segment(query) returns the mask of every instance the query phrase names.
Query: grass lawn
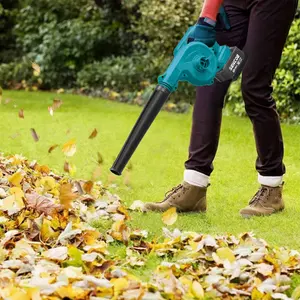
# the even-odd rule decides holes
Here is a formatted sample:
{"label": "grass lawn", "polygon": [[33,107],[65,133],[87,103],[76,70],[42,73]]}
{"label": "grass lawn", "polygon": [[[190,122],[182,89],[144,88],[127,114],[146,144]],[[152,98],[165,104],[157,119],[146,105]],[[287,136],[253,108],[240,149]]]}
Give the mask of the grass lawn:
{"label": "grass lawn", "polygon": [[[59,172],[63,172],[64,156],[60,147],[48,155],[48,148],[54,144],[62,144],[73,138],[77,140],[77,152],[71,160],[77,167],[76,177],[90,179],[96,166],[97,152],[100,151],[104,158],[102,180],[107,181],[110,166],[141,111],[141,108],[103,100],[71,95],[60,95],[36,92],[32,93],[9,91],[4,91],[3,100],[10,97],[11,103],[0,105],[1,121],[1,151],[7,154],[22,154],[30,159],[35,159]],[[180,229],[215,234],[230,233],[237,234],[247,231],[252,231],[273,245],[284,245],[300,250],[300,228],[300,154],[300,126],[283,125],[283,129],[286,146],[285,162],[287,167],[285,191],[286,211],[270,217],[245,220],[239,216],[239,209],[245,206],[258,187],[254,165],[256,156],[251,125],[247,119],[232,117],[224,117],[219,151],[215,163],[215,171],[212,177],[208,195],[208,211],[206,215],[197,214],[181,215],[175,226]],[[165,192],[181,181],[188,147],[191,123],[191,114],[181,115],[162,112],[145,138],[132,160],[133,166],[129,188],[124,185],[123,178],[115,178],[119,185],[116,191],[128,206],[135,200],[150,201],[160,201]],[[133,213],[133,226],[146,229],[153,235],[160,235],[163,224],[159,213],[144,214]],[[61,108],[51,117],[47,109],[55,97],[61,98],[64,102]],[[29,129],[34,127],[40,138],[39,142],[34,142]],[[87,139],[95,127],[99,131],[98,136],[94,140]],[[19,109],[24,109],[25,119],[18,118]]]}

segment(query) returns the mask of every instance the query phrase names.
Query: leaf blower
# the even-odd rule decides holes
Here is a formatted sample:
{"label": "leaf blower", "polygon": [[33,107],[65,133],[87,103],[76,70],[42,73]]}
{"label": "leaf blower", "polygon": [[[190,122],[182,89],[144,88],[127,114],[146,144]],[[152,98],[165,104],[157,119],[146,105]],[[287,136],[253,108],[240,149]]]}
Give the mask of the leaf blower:
{"label": "leaf blower", "polygon": [[240,74],[246,61],[245,55],[241,50],[236,47],[230,48],[227,46],[221,46],[217,43],[210,47],[203,43],[197,41],[189,42],[189,38],[196,25],[190,27],[182,39],[174,50],[174,58],[164,74],[158,77],[158,84],[142,112],[124,145],[113,165],[110,170],[117,175],[121,175],[125,167],[159,112],[171,94],[177,89],[179,81],[186,81],[195,86],[199,86],[212,85],[215,80],[222,82],[230,80],[236,80]]}

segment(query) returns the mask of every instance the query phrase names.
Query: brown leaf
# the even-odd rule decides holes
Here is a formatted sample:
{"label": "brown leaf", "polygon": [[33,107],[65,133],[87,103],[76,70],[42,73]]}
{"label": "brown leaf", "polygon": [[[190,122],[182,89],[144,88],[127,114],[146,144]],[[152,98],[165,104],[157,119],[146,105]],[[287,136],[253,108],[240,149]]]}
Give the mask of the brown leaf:
{"label": "brown leaf", "polygon": [[91,134],[90,133],[89,139],[93,139],[97,136],[98,132],[96,128],[95,128]]}
{"label": "brown leaf", "polygon": [[24,110],[22,109],[20,110],[18,116],[19,114],[19,118],[23,118],[24,120]]}
{"label": "brown leaf", "polygon": [[84,183],[83,187],[84,191],[88,194],[90,194],[94,184],[93,181],[88,181]]}
{"label": "brown leaf", "polygon": [[65,183],[67,184],[62,184],[60,187],[60,193],[59,198],[62,205],[67,209],[71,207],[71,202],[77,198],[79,196],[72,192],[72,184],[70,183]]}
{"label": "brown leaf", "polygon": [[97,152],[97,163],[100,165],[102,165],[104,161],[103,157],[100,152]]}
{"label": "brown leaf", "polygon": [[107,260],[109,261],[105,261],[102,265],[98,267],[101,272],[103,273],[113,265],[114,265],[115,262],[111,260]]}
{"label": "brown leaf", "polygon": [[63,103],[64,102],[60,99],[54,99],[53,102],[52,106],[53,110],[58,110],[56,109],[60,108]]}
{"label": "brown leaf", "polygon": [[61,210],[63,208],[59,205],[55,204],[53,200],[39,194],[35,192],[34,192],[29,194],[30,193],[25,194],[26,207],[29,208],[33,209],[39,213],[41,214],[43,213],[46,215],[52,215],[57,211]]}
{"label": "brown leaf", "polygon": [[33,138],[35,142],[38,142],[39,141],[39,137],[36,132],[34,128],[29,129],[31,130],[31,133]]}
{"label": "brown leaf", "polygon": [[68,173],[70,173],[70,166],[68,162],[66,161],[64,164],[64,171]]}
{"label": "brown leaf", "polygon": [[53,145],[48,149],[48,153],[50,153],[60,145],[56,144],[54,145]]}

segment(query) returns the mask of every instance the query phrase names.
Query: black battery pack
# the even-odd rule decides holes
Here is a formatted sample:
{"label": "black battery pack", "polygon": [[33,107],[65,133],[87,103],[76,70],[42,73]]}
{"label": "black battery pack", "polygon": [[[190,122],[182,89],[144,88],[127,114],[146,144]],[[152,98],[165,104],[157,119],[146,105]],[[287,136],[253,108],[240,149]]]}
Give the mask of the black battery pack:
{"label": "black battery pack", "polygon": [[237,47],[234,47],[230,48],[232,53],[231,56],[226,64],[223,69],[216,74],[216,80],[220,82],[222,82],[230,80],[234,81],[237,80],[242,71],[245,64],[247,60],[247,58],[244,52],[238,48]]}

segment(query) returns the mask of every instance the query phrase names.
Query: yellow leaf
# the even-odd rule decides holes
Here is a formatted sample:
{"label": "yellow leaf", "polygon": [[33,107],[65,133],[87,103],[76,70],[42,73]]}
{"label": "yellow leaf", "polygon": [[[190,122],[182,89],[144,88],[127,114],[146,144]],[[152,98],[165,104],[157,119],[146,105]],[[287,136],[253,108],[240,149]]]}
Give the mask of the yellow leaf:
{"label": "yellow leaf", "polygon": [[9,192],[10,194],[15,196],[16,198],[21,199],[24,197],[24,193],[20,187],[13,187],[9,189]]}
{"label": "yellow leaf", "polygon": [[217,252],[218,257],[222,260],[226,260],[226,259],[231,263],[235,261],[236,259],[234,254],[232,250],[227,247],[223,247],[225,248],[221,248],[217,249],[216,254]]}
{"label": "yellow leaf", "polygon": [[57,90],[57,94],[61,94],[64,93],[64,89],[62,88],[61,88]]}
{"label": "yellow leaf", "polygon": [[70,157],[74,155],[76,152],[76,143],[75,139],[73,139],[64,144],[62,150],[66,156]]}
{"label": "yellow leaf", "polygon": [[52,225],[51,221],[44,218],[43,221],[41,228],[41,237],[43,241],[54,240],[59,236],[60,232],[55,232],[51,226]]}
{"label": "yellow leaf", "polygon": [[42,299],[40,295],[40,290],[37,288],[26,288],[27,295],[29,296],[31,300],[40,300]]}
{"label": "yellow leaf", "polygon": [[21,173],[22,172],[17,172],[15,173],[8,178],[8,181],[13,185],[17,187],[18,187],[22,186],[20,184],[23,178],[23,177]]}
{"label": "yellow leaf", "polygon": [[114,288],[114,295],[116,296],[122,293],[122,291],[123,291],[129,287],[129,283],[127,279],[125,278],[113,278],[110,282],[113,284]]}
{"label": "yellow leaf", "polygon": [[162,216],[162,220],[166,225],[170,226],[174,224],[177,220],[178,216],[176,210],[176,209],[177,208],[173,207],[171,208],[165,212],[164,212]]}
{"label": "yellow leaf", "polygon": [[10,300],[21,300],[19,299],[26,300],[31,300],[31,297],[23,290],[19,288],[15,287],[14,287],[10,289],[10,294],[7,298],[6,296],[5,299]]}
{"label": "yellow leaf", "polygon": [[56,292],[60,297],[62,299],[73,299],[73,300],[88,299],[86,298],[89,292],[88,290],[84,291],[82,288],[72,287],[72,285],[67,285],[69,286],[65,286],[59,287],[56,291]]}
{"label": "yellow leaf", "polygon": [[261,300],[263,298],[263,294],[259,291],[257,290],[259,289],[255,288],[252,290],[251,297],[251,299],[254,300]]}
{"label": "yellow leaf", "polygon": [[[3,200],[0,206],[1,210],[6,211],[8,211],[8,214],[11,215],[15,213],[20,211],[21,209],[25,207],[25,205],[23,201],[23,198],[24,194],[22,190],[18,188],[13,188],[9,190],[11,191],[9,192],[12,194],[4,199]],[[13,191],[14,193],[11,192],[12,189],[14,189]]]}
{"label": "yellow leaf", "polygon": [[32,67],[34,71],[33,74],[34,72],[34,76],[38,77],[40,75],[41,69],[39,65],[33,62],[32,65]]}
{"label": "yellow leaf", "polygon": [[192,286],[192,292],[196,299],[203,299],[204,297],[204,291],[200,283],[196,281],[193,281]]}

